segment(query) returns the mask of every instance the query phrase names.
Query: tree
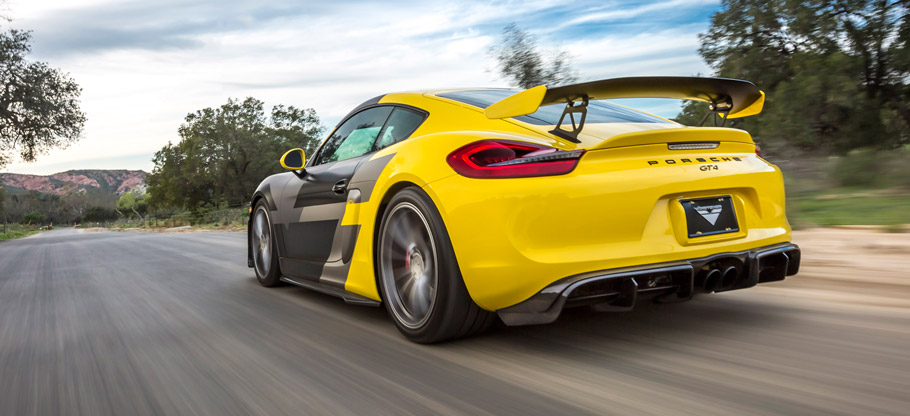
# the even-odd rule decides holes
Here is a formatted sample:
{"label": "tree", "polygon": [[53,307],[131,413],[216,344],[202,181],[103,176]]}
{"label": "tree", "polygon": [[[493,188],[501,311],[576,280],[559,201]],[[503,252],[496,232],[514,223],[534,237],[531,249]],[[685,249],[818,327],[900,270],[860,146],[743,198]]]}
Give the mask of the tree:
{"label": "tree", "polygon": [[6,207],[7,218],[11,222],[27,222],[24,218],[27,214],[37,211],[45,216],[51,222],[60,222],[58,201],[60,197],[55,195],[42,193],[32,190],[21,193],[11,194],[7,196]]}
{"label": "tree", "polygon": [[302,148],[307,156],[312,156],[316,149],[319,143],[319,138],[322,134],[324,130],[314,109],[309,108],[305,109],[299,109],[291,106],[278,105],[272,108],[271,119],[271,129],[273,133],[280,137],[282,142],[287,143],[297,143],[300,148]]}
{"label": "tree", "polygon": [[27,223],[31,225],[37,225],[45,223],[47,221],[47,217],[39,211],[32,211],[24,216],[23,220]]}
{"label": "tree", "polygon": [[6,217],[5,205],[6,201],[6,192],[4,187],[0,186],[0,221],[4,221]]}
{"label": "tree", "polygon": [[[804,148],[841,152],[864,146],[891,149],[910,143],[910,21],[907,0],[724,0],[720,11],[713,16],[710,29],[699,36],[701,43],[700,54],[719,76],[745,79],[755,82],[767,95],[764,114],[744,120],[738,125],[764,141],[776,141]],[[688,124],[701,119],[707,106],[687,103],[678,120]]]}
{"label": "tree", "polygon": [[74,192],[69,192],[61,196],[59,203],[61,210],[62,217],[60,222],[75,223],[81,221],[83,215],[86,208],[90,205],[91,201],[86,192],[80,191],[76,191]]}
{"label": "tree", "polygon": [[490,53],[498,60],[500,74],[514,85],[525,89],[540,85],[555,86],[572,83],[578,79],[577,75],[570,67],[571,56],[565,51],[555,51],[552,61],[547,65],[538,50],[535,38],[513,23],[504,28],[502,41],[500,45],[491,48]]}
{"label": "tree", "polygon": [[80,138],[85,117],[79,106],[80,87],[68,75],[41,62],[29,62],[25,57],[30,51],[30,32],[15,30],[0,33],[0,168],[11,162],[11,152],[17,152],[24,161],[34,161],[36,156],[58,147],[63,148]]}
{"label": "tree", "polygon": [[273,108],[270,117],[266,116],[262,102],[253,98],[240,101],[231,99],[219,108],[207,108],[188,115],[178,131],[182,140],[176,144],[170,143],[155,154],[153,160],[155,167],[146,180],[149,186],[148,204],[153,208],[178,207],[196,210],[225,203],[230,206],[239,206],[247,202],[258,184],[264,177],[282,171],[277,161],[285,151],[298,146],[311,152],[316,146],[323,130],[314,110],[279,105]]}
{"label": "tree", "polygon": [[118,200],[116,204],[116,209],[130,217],[132,213],[141,218],[142,218],[147,211],[147,204],[145,199],[133,192],[125,192]]}

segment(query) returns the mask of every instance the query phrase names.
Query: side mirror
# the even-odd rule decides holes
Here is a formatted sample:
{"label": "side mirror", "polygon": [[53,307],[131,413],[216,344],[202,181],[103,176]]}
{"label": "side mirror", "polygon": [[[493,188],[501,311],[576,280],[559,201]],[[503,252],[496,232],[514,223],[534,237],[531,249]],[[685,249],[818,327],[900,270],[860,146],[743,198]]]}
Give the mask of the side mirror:
{"label": "side mirror", "polygon": [[280,163],[283,168],[290,170],[299,170],[304,169],[305,163],[305,155],[303,150],[299,148],[295,148],[288,151],[281,157]]}

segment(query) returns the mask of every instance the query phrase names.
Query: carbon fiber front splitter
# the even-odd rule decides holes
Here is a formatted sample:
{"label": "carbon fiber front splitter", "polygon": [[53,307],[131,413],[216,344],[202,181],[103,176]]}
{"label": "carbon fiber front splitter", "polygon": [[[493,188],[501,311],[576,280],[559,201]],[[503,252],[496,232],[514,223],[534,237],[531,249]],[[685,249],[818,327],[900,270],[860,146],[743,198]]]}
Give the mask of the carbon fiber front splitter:
{"label": "carbon fiber front splitter", "polygon": [[593,272],[567,277],[552,284],[521,303],[496,311],[504,323],[510,326],[542,324],[551,323],[557,319],[564,308],[588,305],[599,311],[622,311],[631,309],[639,298],[649,298],[658,303],[680,302],[691,299],[695,291],[708,292],[719,292],[747,288],[762,283],[781,280],[798,272],[800,261],[800,249],[796,244],[784,243],[740,252],[716,254],[708,257],[634,267]]}

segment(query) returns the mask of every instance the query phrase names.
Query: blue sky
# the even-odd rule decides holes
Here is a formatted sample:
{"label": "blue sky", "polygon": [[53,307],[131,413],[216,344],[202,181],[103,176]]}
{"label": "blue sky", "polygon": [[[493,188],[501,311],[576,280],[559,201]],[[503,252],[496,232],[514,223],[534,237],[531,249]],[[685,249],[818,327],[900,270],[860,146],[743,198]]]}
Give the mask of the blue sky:
{"label": "blue sky", "polygon": [[[151,155],[169,141],[179,141],[177,130],[187,112],[223,104],[229,98],[257,97],[269,106],[280,104],[314,108],[328,128],[362,100],[387,92],[417,89],[482,86],[509,86],[497,73],[488,49],[498,41],[503,27],[513,22],[535,35],[543,52],[564,49],[574,57],[573,65],[584,80],[622,76],[711,74],[697,53],[697,34],[707,30],[710,17],[719,7],[719,1],[703,0],[642,2],[620,1],[349,1],[322,2],[231,0],[176,1],[44,0],[7,0],[5,14],[14,19],[8,26],[33,30],[33,57],[69,72],[83,88],[82,105],[88,117],[84,138],[68,148],[53,151],[33,163],[16,162],[3,169],[8,172],[46,174],[80,168],[152,169]],[[679,101],[637,102],[664,117],[678,113]]]}

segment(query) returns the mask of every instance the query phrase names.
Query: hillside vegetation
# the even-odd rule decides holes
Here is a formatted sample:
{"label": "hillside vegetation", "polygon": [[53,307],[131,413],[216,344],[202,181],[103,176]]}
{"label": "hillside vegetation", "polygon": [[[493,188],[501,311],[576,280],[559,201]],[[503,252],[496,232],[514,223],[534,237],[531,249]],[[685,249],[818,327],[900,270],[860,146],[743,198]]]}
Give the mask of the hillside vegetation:
{"label": "hillside vegetation", "polygon": [[118,218],[116,203],[125,194],[141,195],[145,193],[146,186],[144,182],[147,175],[144,171],[120,170],[72,170],[51,175],[31,175],[0,172],[0,222],[23,223],[37,225],[78,223],[84,220],[95,221]]}

